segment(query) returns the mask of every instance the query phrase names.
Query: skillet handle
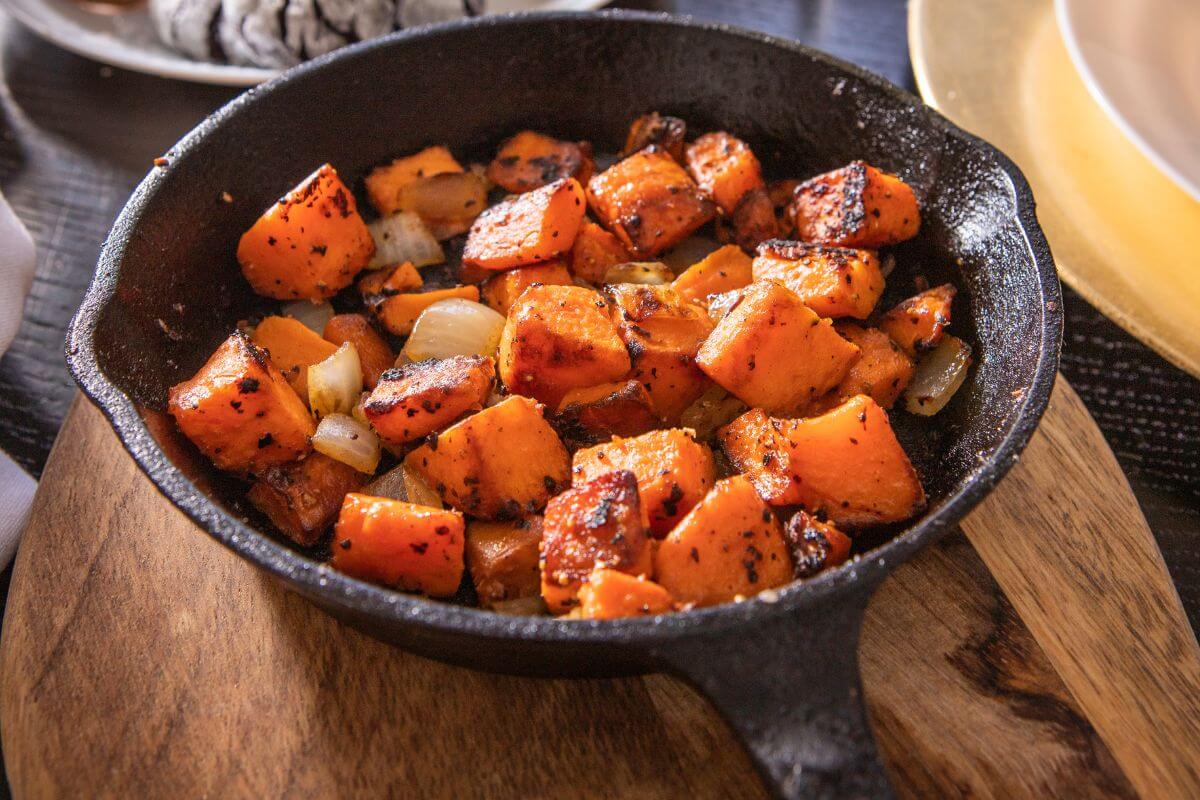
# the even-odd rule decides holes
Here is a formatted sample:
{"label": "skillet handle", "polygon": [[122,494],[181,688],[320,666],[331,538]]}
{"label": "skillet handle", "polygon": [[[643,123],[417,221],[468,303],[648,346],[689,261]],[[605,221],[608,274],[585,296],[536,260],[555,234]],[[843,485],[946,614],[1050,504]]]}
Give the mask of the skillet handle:
{"label": "skillet handle", "polygon": [[822,798],[891,798],[892,791],[866,718],[858,667],[857,646],[869,591],[836,598],[837,606],[825,604],[778,614],[771,619],[687,639],[658,654],[668,669],[707,696],[738,735],[773,795],[783,800]]}

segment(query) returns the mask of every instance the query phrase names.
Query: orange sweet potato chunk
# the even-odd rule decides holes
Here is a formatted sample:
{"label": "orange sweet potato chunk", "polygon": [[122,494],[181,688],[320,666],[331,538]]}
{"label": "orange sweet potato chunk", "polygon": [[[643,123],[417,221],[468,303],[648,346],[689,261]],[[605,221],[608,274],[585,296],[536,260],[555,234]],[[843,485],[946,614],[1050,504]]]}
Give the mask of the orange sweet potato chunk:
{"label": "orange sweet potato chunk", "polygon": [[715,480],[715,467],[712,454],[708,447],[695,441],[688,431],[677,429],[660,429],[629,439],[615,438],[610,442],[575,452],[571,475],[576,486],[614,469],[629,470],[637,477],[639,493],[648,516],[651,529],[658,536],[665,535],[711,488]]}
{"label": "orange sweet potato chunk", "polygon": [[797,578],[811,577],[825,569],[837,566],[845,562],[849,557],[853,542],[851,538],[830,523],[822,522],[801,510],[793,515],[783,530],[790,548]]}
{"label": "orange sweet potato chunk", "polygon": [[463,254],[463,263],[491,270],[502,270],[551,259],[571,249],[585,213],[583,188],[574,178],[566,178],[500,202],[482,212],[471,227]]}
{"label": "orange sweet potato chunk", "polygon": [[397,159],[387,165],[374,169],[365,180],[366,190],[372,204],[382,216],[401,210],[400,200],[402,189],[418,180],[442,174],[463,173],[463,168],[446,147],[438,145],[429,147],[412,155]]}
{"label": "orange sweet potato chunk", "polygon": [[774,206],[766,189],[762,187],[757,187],[745,193],[728,219],[733,229],[733,238],[741,247],[752,250],[761,243],[775,238],[781,233]]}
{"label": "orange sweet potato chunk", "polygon": [[314,452],[299,461],[268,468],[261,473],[246,496],[281,532],[302,546],[313,546],[335,521],[346,494],[359,491],[365,482],[365,476],[356,469],[319,453]]}
{"label": "orange sweet potato chunk", "polygon": [[555,425],[568,448],[572,450],[609,441],[615,436],[636,436],[660,426],[661,420],[644,385],[635,380],[630,380],[571,390],[564,396],[555,419]]}
{"label": "orange sweet potato chunk", "polygon": [[328,298],[349,285],[370,260],[375,248],[368,229],[358,213],[354,196],[341,180],[332,166],[325,164],[264,213],[240,239],[236,255],[243,273],[255,292],[266,297],[283,300]]}
{"label": "orange sweet potato chunk", "polygon": [[801,241],[835,245],[844,247],[873,249],[902,242],[916,235],[920,225],[919,207],[912,189],[896,176],[887,174],[861,161],[855,161],[847,166],[810,179],[795,189],[791,207],[798,237]]}
{"label": "orange sweet potato chunk", "polygon": [[685,121],[679,118],[661,115],[657,112],[652,112],[634,120],[629,129],[624,147],[621,152],[621,157],[626,157],[653,145],[658,146],[680,164],[684,164],[687,127]]}
{"label": "orange sweet potato chunk", "polygon": [[405,459],[405,465],[415,472],[451,506],[475,517],[486,519],[514,519],[539,512],[547,500],[570,482],[569,455],[555,431],[543,417],[539,404],[525,397],[512,396],[462,420],[411,452]]}
{"label": "orange sweet potato chunk", "polygon": [[487,178],[511,193],[523,193],[564,178],[574,178],[584,185],[594,170],[590,143],[563,141],[526,129],[504,141],[487,169]]}
{"label": "orange sweet potato chunk", "polygon": [[395,356],[387,342],[372,326],[366,317],[360,314],[340,314],[331,318],[323,330],[323,338],[337,346],[347,343],[354,345],[360,361],[364,386],[368,389],[372,389],[376,386],[381,375],[394,364]]}
{"label": "orange sweet potato chunk", "polygon": [[434,597],[449,597],[456,593],[460,585],[464,567],[465,526],[463,516],[458,512],[421,506],[401,501],[352,493],[345,497],[335,529],[331,563],[333,568],[356,578]]}
{"label": "orange sweet potato chunk", "polygon": [[676,292],[686,300],[707,308],[709,295],[740,289],[753,282],[752,260],[738,245],[724,245],[677,276],[672,285]]}
{"label": "orange sweet potato chunk", "polygon": [[744,477],[735,476],[719,482],[659,544],[654,561],[656,579],[679,603],[709,606],[755,595],[763,590],[784,585],[793,579],[792,560],[779,521]]}
{"label": "orange sweet potato chunk", "polygon": [[793,505],[801,502],[800,490],[790,467],[790,445],[782,432],[783,422],[768,415],[761,409],[756,408],[748,411],[717,431],[717,440],[728,461],[753,484],[761,497],[772,505]]}
{"label": "orange sweet potato chunk", "polygon": [[753,264],[754,281],[771,280],[783,284],[819,315],[827,318],[850,317],[865,319],[871,314],[884,290],[885,283],[877,255],[869,251],[777,240],[772,240],[759,245]]}
{"label": "orange sweet potato chunk", "polygon": [[523,292],[511,309],[502,334],[499,350],[499,369],[501,378],[511,392],[534,398],[555,409],[569,390],[622,379],[630,368],[629,354],[608,314],[606,302],[597,292],[577,286],[533,286]]}
{"label": "orange sweet potato chunk", "polygon": [[580,227],[570,255],[572,273],[577,277],[597,285],[603,283],[606,274],[610,267],[632,261],[633,257],[616,236],[590,220],[584,220]]}
{"label": "orange sweet potato chunk", "polygon": [[385,269],[369,272],[358,281],[357,287],[368,307],[374,307],[386,297],[419,289],[424,283],[422,276],[411,262],[405,262],[390,270]]}
{"label": "orange sweet potato chunk", "polygon": [[253,342],[269,354],[272,362],[284,376],[300,398],[307,404],[308,393],[307,386],[308,368],[324,360],[336,352],[337,347],[297,320],[289,317],[273,316],[264,319],[254,328]]}
{"label": "orange sweet potato chunk", "polygon": [[374,429],[385,442],[399,447],[446,427],[465,414],[482,408],[494,383],[494,362],[489,356],[455,356],[443,359],[433,359],[407,364],[383,373],[382,379],[363,404],[363,413]]}
{"label": "orange sweet potato chunk", "polygon": [[545,511],[541,549],[541,576],[542,596],[550,610],[558,615],[578,604],[577,594],[582,583],[596,568],[604,567],[635,575],[649,575],[652,567],[652,551],[645,527],[636,477],[629,470],[606,471],[588,482],[580,482],[550,500]]}
{"label": "orange sweet potato chunk", "polygon": [[540,596],[539,548],[542,536],[542,518],[538,515],[517,520],[501,522],[472,521],[467,525],[466,560],[481,606],[491,608],[496,602]]}
{"label": "orange sweet potato chunk", "polygon": [[835,328],[842,337],[859,347],[862,354],[843,380],[830,394],[833,400],[840,402],[858,394],[868,395],[884,408],[891,409],[912,378],[914,371],[914,363],[887,334],[876,328],[866,328],[845,321],[835,324]]}
{"label": "orange sweet potato chunk", "polygon": [[828,320],[822,320],[790,290],[774,282],[756,282],[742,291],[741,299],[718,323],[699,351],[696,362],[709,377],[750,406],[762,408],[771,413],[789,413],[823,395],[841,381],[859,355],[858,348],[838,335]]}
{"label": "orange sweet potato chunk", "polygon": [[481,291],[483,302],[501,314],[506,316],[519,296],[530,286],[535,284],[550,285],[572,285],[573,281],[570,273],[562,260],[557,259],[547,262],[513,269],[493,274],[482,284]]}
{"label": "orange sweet potato chunk", "polygon": [[634,576],[613,569],[603,568],[594,570],[578,591],[579,605],[575,613],[582,619],[615,619],[629,617],[649,616],[668,612],[673,609],[673,597],[664,587],[642,576]]}
{"label": "orange sweet potato chunk", "polygon": [[699,189],[680,165],[666,152],[653,146],[629,156],[591,179],[588,184],[588,202],[600,221],[621,240],[624,245],[638,257],[654,256],[680,242],[711,219],[716,211],[714,205]]}
{"label": "orange sweet potato chunk", "polygon": [[879,327],[886,333],[911,357],[915,357],[936,347],[942,340],[945,330],[951,324],[951,310],[956,291],[952,284],[944,284],[925,291],[898,304],[880,318]]}
{"label": "orange sweet potato chunk", "polygon": [[611,302],[614,321],[630,355],[632,370],[629,377],[642,383],[648,392],[660,417],[669,425],[678,424],[681,415],[703,392],[707,383],[705,375],[694,363],[700,346],[713,329],[713,323],[704,309],[686,301],[669,286],[619,284],[606,287],[605,291]]}
{"label": "orange sweet potato chunk", "polygon": [[425,309],[437,302],[448,299],[457,298],[478,302],[480,297],[478,287],[468,285],[422,292],[394,294],[388,297],[386,291],[384,298],[374,305],[373,309],[384,328],[391,333],[398,336],[406,336],[411,333],[417,320]]}
{"label": "orange sweet potato chunk", "polygon": [[264,352],[243,333],[238,332],[227,338],[193,378],[174,386],[169,390],[168,409],[181,431],[220,469],[240,473],[254,473],[300,458],[310,450],[309,438],[316,430],[307,408]]}
{"label": "orange sweet potato chunk", "polygon": [[687,170],[700,188],[711,197],[725,214],[732,215],[748,191],[765,188],[761,165],[749,146],[743,141],[724,131],[704,133],[686,148],[686,158]]}

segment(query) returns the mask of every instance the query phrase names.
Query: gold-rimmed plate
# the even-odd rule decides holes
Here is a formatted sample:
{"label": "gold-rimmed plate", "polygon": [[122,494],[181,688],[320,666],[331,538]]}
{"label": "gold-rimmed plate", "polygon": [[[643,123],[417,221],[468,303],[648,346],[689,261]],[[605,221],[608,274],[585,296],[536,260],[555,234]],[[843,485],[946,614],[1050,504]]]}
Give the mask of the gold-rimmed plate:
{"label": "gold-rimmed plate", "polygon": [[926,101],[963,127],[993,142],[1018,163],[1034,188],[1039,217],[1064,280],[1119,325],[1192,375],[1200,374],[1200,204],[1159,171],[1117,127],[1089,93],[1070,60],[1056,23],[1052,0],[910,0],[909,39],[916,82]]}

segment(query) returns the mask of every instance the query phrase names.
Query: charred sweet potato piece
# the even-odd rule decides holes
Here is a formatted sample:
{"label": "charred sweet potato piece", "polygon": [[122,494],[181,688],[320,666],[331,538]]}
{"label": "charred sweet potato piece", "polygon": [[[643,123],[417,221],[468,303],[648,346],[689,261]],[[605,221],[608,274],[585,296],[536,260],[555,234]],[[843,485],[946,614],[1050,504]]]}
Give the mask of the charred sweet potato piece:
{"label": "charred sweet potato piece", "polygon": [[365,180],[366,190],[372,204],[382,216],[401,210],[400,201],[401,189],[418,180],[442,174],[463,173],[463,168],[446,147],[438,145],[429,147],[412,155],[397,159],[385,166],[375,168]]}
{"label": "charred sweet potato piece", "polygon": [[686,147],[686,158],[687,170],[699,187],[711,197],[719,208],[727,215],[732,215],[745,195],[753,189],[765,189],[760,162],[745,142],[724,131],[705,133]]}
{"label": "charred sweet potato piece", "polygon": [[559,615],[577,604],[577,596],[581,583],[599,566],[635,575],[649,575],[652,567],[652,553],[639,498],[637,478],[628,470],[608,471],[585,483],[580,482],[550,500],[546,506],[541,546],[541,578],[542,596],[551,611]]}
{"label": "charred sweet potato piece", "polygon": [[892,407],[912,378],[914,371],[914,363],[887,334],[876,328],[865,328],[850,322],[839,322],[834,327],[842,337],[859,347],[862,356],[851,368],[844,379],[830,394],[833,400],[839,403],[856,395],[868,395],[886,410]]}
{"label": "charred sweet potato piece", "polygon": [[487,206],[487,184],[482,176],[474,172],[449,172],[413,180],[400,188],[395,199],[395,209],[417,214],[428,230],[437,240],[442,241],[467,232],[474,221]]}
{"label": "charred sweet potato piece", "polygon": [[551,259],[571,249],[585,213],[583,188],[574,178],[566,178],[500,202],[480,214],[471,228],[463,253],[463,263],[492,270],[502,270]]}
{"label": "charred sweet potato piece", "polygon": [[648,616],[670,612],[673,608],[673,597],[664,587],[642,576],[635,576],[612,569],[603,568],[594,570],[578,591],[579,606],[573,614],[582,619],[615,619],[629,617]]}
{"label": "charred sweet potato piece", "polygon": [[883,292],[885,283],[876,254],[869,251],[777,240],[772,240],[759,245],[753,264],[753,273],[755,281],[770,280],[784,284],[818,315],[829,318],[850,317],[865,319],[870,315]]}
{"label": "charred sweet potato piece", "polygon": [[563,141],[526,129],[504,141],[487,169],[487,178],[511,193],[523,193],[564,178],[574,178],[584,185],[594,170],[590,143]]}
{"label": "charred sweet potato piece", "polygon": [[301,399],[307,404],[307,376],[309,367],[324,360],[336,352],[337,347],[297,320],[289,317],[274,316],[263,319],[255,328],[253,334],[254,343],[268,353],[272,362],[284,376]]}
{"label": "charred sweet potato piece", "polygon": [[556,259],[550,261],[495,273],[482,284],[481,291],[483,302],[501,314],[506,316],[518,297],[530,286],[535,284],[548,285],[572,285],[573,281],[570,273],[562,260]]}
{"label": "charred sweet potato piece", "polygon": [[605,291],[611,301],[614,321],[630,355],[632,370],[629,377],[642,383],[648,392],[660,417],[669,425],[677,424],[683,411],[703,393],[707,380],[694,361],[701,344],[713,329],[713,323],[703,309],[686,301],[669,286],[619,284],[606,287]]}
{"label": "charred sweet potato piece", "polygon": [[467,526],[466,539],[466,561],[481,605],[489,609],[496,602],[538,596],[540,592],[539,549],[542,536],[542,519],[539,515],[508,522],[471,521]]}
{"label": "charred sweet potato piece", "polygon": [[301,546],[313,546],[335,521],[346,494],[359,491],[365,482],[365,476],[352,467],[315,451],[299,461],[268,468],[261,473],[247,494],[248,499],[284,534]]}
{"label": "charred sweet potato piece", "polygon": [[363,404],[363,413],[384,442],[398,446],[414,441],[444,428],[468,412],[482,408],[494,383],[494,364],[489,356],[455,356],[444,359],[432,359],[408,364],[387,371]]}
{"label": "charred sweet potato piece", "polygon": [[307,408],[264,352],[243,333],[237,332],[224,341],[195,376],[172,387],[169,392],[168,409],[182,432],[220,469],[240,473],[257,473],[270,467],[298,459],[310,450],[309,438],[316,430]]}
{"label": "charred sweet potato piece", "polygon": [[637,476],[640,497],[648,515],[651,529],[657,536],[662,536],[700,500],[715,482],[715,467],[712,454],[708,447],[695,441],[687,431],[676,429],[662,429],[628,439],[614,438],[611,442],[575,452],[571,476],[575,485],[587,482],[613,469],[628,470]]}
{"label": "charred sweet potato piece", "polygon": [[651,147],[629,156],[591,179],[588,184],[588,202],[600,221],[611,231],[638,257],[654,256],[680,242],[711,219],[715,212],[714,205],[699,189],[680,165],[665,151]]}
{"label": "charred sweet potato piece", "polygon": [[454,298],[460,298],[476,302],[480,299],[478,286],[459,286],[457,287],[421,292],[397,294],[385,297],[372,307],[380,322],[388,332],[398,336],[405,336],[411,333],[418,318],[425,309],[439,301]]}
{"label": "charred sweet potato piece", "polygon": [[390,270],[371,271],[358,281],[357,287],[368,306],[374,306],[387,297],[402,293],[411,292],[421,287],[425,281],[411,262],[405,262]]}
{"label": "charred sweet potato piece", "polygon": [[370,260],[375,248],[369,232],[358,212],[353,194],[343,183],[332,166],[325,164],[264,213],[240,239],[236,256],[244,275],[257,294],[276,299],[321,299],[331,297],[350,284]]}
{"label": "charred sweet potato piece", "polygon": [[323,338],[337,346],[347,343],[353,344],[359,357],[364,385],[367,389],[372,389],[376,386],[381,375],[393,366],[395,355],[386,341],[371,325],[365,316],[358,314],[339,314],[331,318],[324,328]]}
{"label": "charred sweet potato piece", "polygon": [[783,421],[768,416],[760,407],[747,411],[717,432],[717,440],[728,461],[753,484],[759,495],[772,505],[793,505],[802,502],[799,490],[790,467],[790,446],[782,431]]}
{"label": "charred sweet potato piece", "polygon": [[514,519],[539,512],[548,499],[569,483],[570,475],[568,453],[552,427],[543,418],[539,405],[526,397],[512,396],[459,422],[411,452],[403,463],[413,470],[451,506],[475,517],[486,519]]}
{"label": "charred sweet potato piece", "polygon": [[565,395],[558,409],[555,424],[567,447],[572,450],[608,441],[615,436],[636,436],[658,427],[661,422],[645,386],[634,379],[572,390]]}
{"label": "charred sweet potato piece", "polygon": [[848,536],[831,524],[819,521],[801,510],[793,515],[784,529],[784,535],[789,545],[795,569],[795,578],[808,578],[825,569],[837,566],[845,562],[849,557],[853,542]]}
{"label": "charred sweet potato piece", "polygon": [[774,207],[765,188],[759,187],[746,192],[730,216],[729,221],[732,227],[734,239],[741,247],[752,250],[761,243],[772,239],[779,235],[779,227]]}
{"label": "charred sweet potato piece", "polygon": [[535,398],[555,409],[569,390],[621,379],[630,369],[629,355],[608,314],[606,302],[597,292],[577,286],[533,286],[523,292],[511,309],[501,339],[499,350],[499,369],[501,378],[511,392]]}
{"label": "charred sweet potato piece", "polygon": [[632,261],[633,257],[616,236],[590,220],[584,220],[580,227],[570,255],[572,274],[593,284],[601,284],[610,267]]}
{"label": "charred sweet potato piece", "polygon": [[879,327],[886,333],[911,357],[915,357],[936,347],[942,340],[945,330],[951,324],[951,308],[956,292],[955,286],[947,283],[927,290],[900,303],[880,318]]}
{"label": "charred sweet potato piece", "polygon": [[721,293],[745,287],[753,281],[752,259],[737,245],[725,245],[690,267],[678,276],[671,285],[676,292],[687,301],[707,307],[709,295]]}
{"label": "charred sweet potato piece", "polygon": [[920,215],[917,201],[910,187],[899,178],[881,171],[861,161],[855,161],[847,166],[810,179],[795,189],[791,207],[798,238],[803,241],[848,247],[873,249],[902,242],[916,235],[920,225]]}
{"label": "charred sweet potato piece", "polygon": [[660,147],[676,161],[683,165],[685,156],[685,141],[687,130],[686,123],[680,118],[661,115],[657,112],[652,112],[634,120],[629,129],[624,147],[620,155],[624,158],[653,145]]}
{"label": "charred sweet potato piece", "polygon": [[760,407],[772,413],[789,413],[826,393],[841,381],[859,355],[858,348],[838,335],[828,320],[822,320],[790,290],[774,282],[756,282],[742,291],[742,298],[718,323],[699,351],[696,362],[709,377],[752,407]]}
{"label": "charred sweet potato piece", "polygon": [[660,543],[654,558],[656,580],[680,603],[707,606],[728,602],[788,583],[793,577],[792,560],[779,521],[744,477],[735,476],[719,482]]}
{"label": "charred sweet potato piece", "polygon": [[456,593],[460,585],[464,566],[464,517],[456,511],[430,508],[401,501],[351,493],[347,495],[342,505],[335,529],[331,563],[333,568],[356,578],[434,597],[449,597]]}

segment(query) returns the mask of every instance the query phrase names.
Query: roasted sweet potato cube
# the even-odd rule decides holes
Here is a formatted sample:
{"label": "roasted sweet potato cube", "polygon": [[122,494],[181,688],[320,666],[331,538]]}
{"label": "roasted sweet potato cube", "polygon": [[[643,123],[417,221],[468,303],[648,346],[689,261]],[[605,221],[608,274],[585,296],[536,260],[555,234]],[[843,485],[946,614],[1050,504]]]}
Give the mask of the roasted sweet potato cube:
{"label": "roasted sweet potato cube", "polygon": [[865,319],[870,315],[883,292],[885,283],[877,255],[870,251],[777,240],[770,240],[759,245],[753,264],[753,276],[756,281],[770,280],[783,284],[819,315],[827,318],[850,317]]}
{"label": "roasted sweet potato cube", "polygon": [[792,505],[801,502],[799,490],[790,468],[790,444],[782,432],[783,421],[768,416],[762,409],[755,408],[745,412],[717,432],[717,441],[727,460],[754,485],[760,496],[772,505]]}
{"label": "roasted sweet potato cube", "polygon": [[632,472],[625,470],[608,471],[585,483],[581,482],[549,500],[544,517],[540,562],[542,595],[549,609],[556,614],[564,613],[578,603],[577,596],[581,583],[599,566],[635,575],[649,575],[652,567],[652,553],[639,497],[637,480]]}
{"label": "roasted sweet potato cube", "polygon": [[471,227],[474,221],[487,206],[487,184],[483,176],[474,172],[441,173],[417,179],[403,186],[398,193],[394,203],[398,210],[417,214],[428,230],[439,242],[467,232]]}
{"label": "roasted sweet potato cube", "polygon": [[387,342],[374,328],[366,317],[360,314],[340,314],[330,318],[323,331],[323,338],[337,346],[347,343],[354,345],[360,361],[364,387],[371,390],[376,386],[381,375],[394,364],[395,356]]}
{"label": "roasted sweet potato cube", "polygon": [[779,521],[744,477],[735,476],[718,482],[659,545],[654,558],[656,579],[679,603],[706,606],[727,602],[785,584],[793,579],[792,560]]}
{"label": "roasted sweet potato cube", "polygon": [[630,368],[629,354],[607,312],[607,304],[597,292],[577,286],[533,286],[523,292],[511,309],[501,339],[499,350],[499,369],[501,378],[511,392],[535,398],[555,409],[569,390],[622,379]]}
{"label": "roasted sweet potato cube", "polygon": [[917,200],[910,187],[899,178],[881,171],[861,161],[855,161],[847,166],[810,179],[796,188],[790,208],[799,240],[847,247],[873,249],[902,242],[916,235],[921,224]]}
{"label": "roasted sweet potato cube", "polygon": [[570,142],[560,140],[526,129],[504,141],[487,169],[487,178],[511,193],[523,193],[564,178],[574,178],[584,185],[594,170],[590,144],[586,142]]}
{"label": "roasted sweet potato cube", "polygon": [[501,522],[472,521],[467,525],[466,560],[481,605],[489,609],[495,602],[540,596],[539,550],[542,534],[542,517],[532,516],[513,521]]}
{"label": "roasted sweet potato cube", "polygon": [[450,597],[459,590],[464,567],[465,526],[463,516],[456,511],[432,508],[395,500],[351,493],[347,495],[342,505],[335,530],[331,562],[333,568],[356,578],[434,597]]}
{"label": "roasted sweet potato cube", "polygon": [[448,299],[457,298],[478,302],[480,297],[478,286],[468,285],[422,292],[394,294],[390,296],[386,296],[372,307],[380,322],[388,332],[398,336],[406,336],[411,333],[417,320],[425,309],[437,302]]}
{"label": "roasted sweet potato cube", "polygon": [[494,363],[489,356],[455,356],[443,359],[431,359],[407,364],[383,373],[382,379],[363,404],[363,413],[374,429],[385,442],[399,447],[446,427],[465,414],[482,408],[494,384]]}
{"label": "roasted sweet potato cube", "polygon": [[581,619],[615,619],[629,617],[649,616],[668,612],[673,609],[673,598],[665,588],[643,576],[635,576],[612,569],[602,568],[593,571],[578,591],[579,607],[571,614]]}
{"label": "roasted sweet potato cube", "polygon": [[699,189],[680,165],[666,152],[653,146],[629,156],[591,179],[588,184],[588,202],[600,221],[610,230],[638,257],[655,256],[686,238],[712,218],[715,212],[715,206]]}
{"label": "roasted sweet potato cube", "polygon": [[680,274],[671,285],[676,292],[686,300],[707,308],[709,295],[716,294],[743,288],[753,282],[752,259],[737,245],[724,245]]}
{"label": "roasted sweet potato cube", "polygon": [[606,293],[611,300],[614,320],[630,354],[632,369],[629,377],[642,383],[648,392],[660,417],[669,425],[677,424],[683,411],[703,393],[708,380],[695,364],[695,358],[702,343],[713,329],[713,324],[704,309],[686,301],[669,286],[619,284],[606,287]]}
{"label": "roasted sweet potato cube", "polygon": [[544,418],[538,404],[526,397],[512,396],[464,419],[410,453],[403,463],[413,470],[451,506],[475,517],[486,519],[514,519],[539,512],[548,500],[570,481],[569,456],[559,437]]}
{"label": "roasted sweet potato cube", "polygon": [[266,297],[283,300],[328,298],[352,283],[356,275],[368,264],[375,249],[373,240],[357,209],[354,197],[329,164],[325,164],[265,212],[240,239],[236,256],[244,275],[255,292]]}
{"label": "roasted sweet potato cube", "polygon": [[289,317],[273,316],[263,319],[255,328],[252,337],[256,345],[268,353],[272,362],[284,376],[300,398],[307,404],[308,395],[307,386],[308,368],[324,360],[336,352],[337,347],[297,320]]}
{"label": "roasted sweet potato cube", "polygon": [[635,380],[630,380],[571,390],[564,396],[555,419],[555,425],[568,448],[572,450],[608,441],[615,436],[636,436],[658,427],[661,422],[648,392],[643,384]]}
{"label": "roasted sweet potato cube", "polygon": [[712,453],[707,446],[696,442],[688,432],[680,429],[661,429],[628,439],[614,438],[611,442],[575,452],[571,475],[576,486],[614,469],[629,470],[637,476],[639,492],[653,532],[661,537],[700,500],[715,482],[715,468]]}
{"label": "roasted sweet potato cube", "polygon": [[358,281],[357,287],[367,305],[373,307],[387,297],[402,293],[411,292],[421,287],[425,281],[411,262],[405,262],[390,270],[386,269],[369,272]]}
{"label": "roasted sweet potato cube", "polygon": [[313,546],[336,520],[346,494],[359,491],[365,482],[365,476],[356,469],[319,453],[313,452],[301,460],[264,469],[247,494],[248,499],[284,534],[301,546]]}
{"label": "roasted sweet potato cube", "polygon": [[728,219],[733,229],[734,240],[742,247],[752,250],[761,243],[772,239],[779,235],[779,226],[774,206],[765,188],[759,187],[746,192]]}
{"label": "roasted sweet potato cube", "polygon": [[951,310],[956,291],[952,284],[944,284],[925,291],[900,303],[880,318],[879,327],[895,341],[905,353],[914,358],[935,348],[942,340],[945,330],[951,323]]}
{"label": "roasted sweet potato cube", "polygon": [[192,378],[172,387],[169,392],[168,409],[179,428],[218,468],[239,473],[254,473],[300,458],[310,450],[309,438],[316,430],[307,408],[264,352],[243,333],[237,332],[228,338]]}
{"label": "roasted sweet potato cube", "polygon": [[849,557],[853,542],[850,537],[829,523],[822,522],[800,510],[788,522],[784,529],[784,535],[789,545],[797,578],[808,578],[824,570],[844,563]]}
{"label": "roasted sweet potato cube", "polygon": [[463,173],[463,168],[446,147],[438,145],[429,147],[412,155],[397,159],[385,166],[375,168],[365,180],[366,190],[372,204],[382,216],[401,210],[400,201],[401,191],[407,186],[418,180],[442,174]]}
{"label": "roasted sweet potato cube", "polygon": [[887,334],[876,328],[866,328],[845,321],[835,324],[835,328],[842,337],[859,347],[861,355],[841,382],[830,394],[832,399],[838,403],[859,394],[868,395],[887,410],[891,408],[909,383],[914,373],[914,363]]}
{"label": "roasted sweet potato cube", "polygon": [[570,254],[572,273],[577,277],[594,284],[601,284],[610,267],[632,261],[633,257],[616,236],[590,220],[583,220]]}
{"label": "roasted sweet potato cube", "polygon": [[765,188],[760,162],[746,143],[724,131],[703,134],[686,148],[687,170],[700,188],[710,196],[725,214],[732,215],[746,193],[752,190]]}
{"label": "roasted sweet potato cube", "polygon": [[570,273],[562,260],[556,259],[550,261],[495,273],[482,284],[481,291],[483,302],[501,314],[506,316],[518,297],[531,285],[572,285],[573,281]]}
{"label": "roasted sweet potato cube", "polygon": [[759,407],[771,413],[788,413],[820,397],[839,383],[859,356],[858,348],[838,335],[829,320],[823,320],[786,287],[772,282],[756,282],[742,291],[742,298],[718,323],[699,351],[696,362],[709,377],[752,407]]}
{"label": "roasted sweet potato cube", "polygon": [[686,124],[682,119],[661,115],[657,112],[652,112],[634,120],[630,127],[621,157],[627,157],[654,144],[666,152],[676,161],[683,165],[685,157],[685,141],[687,130]]}
{"label": "roasted sweet potato cube", "polygon": [[565,178],[537,189],[503,200],[480,214],[471,227],[463,253],[463,263],[491,270],[502,270],[548,260],[571,250],[585,212],[583,188],[574,178]]}

